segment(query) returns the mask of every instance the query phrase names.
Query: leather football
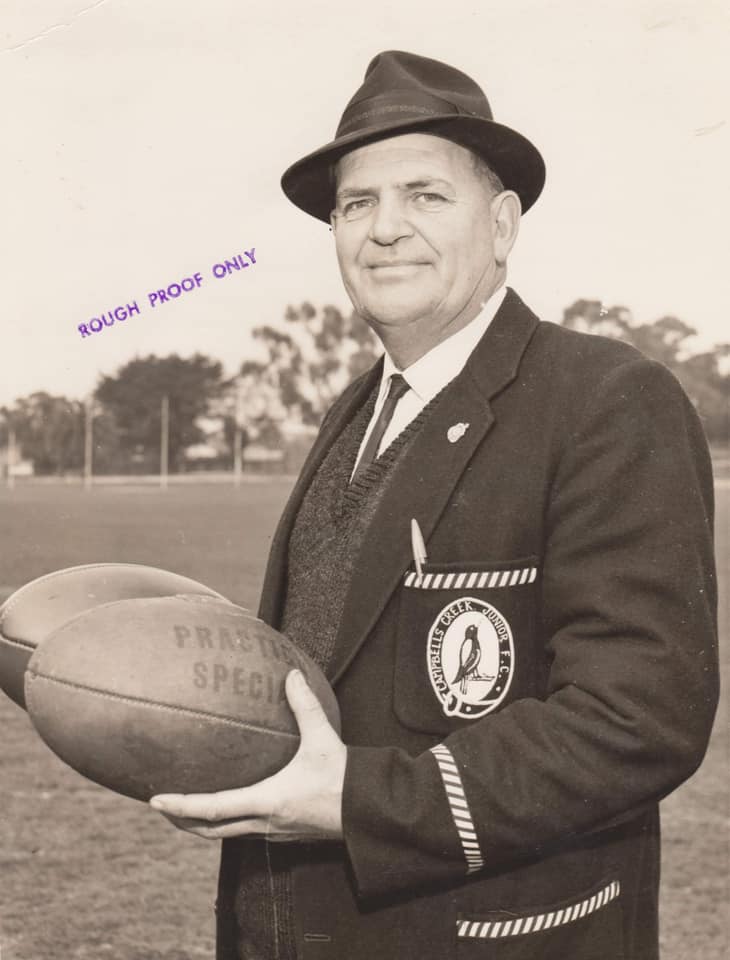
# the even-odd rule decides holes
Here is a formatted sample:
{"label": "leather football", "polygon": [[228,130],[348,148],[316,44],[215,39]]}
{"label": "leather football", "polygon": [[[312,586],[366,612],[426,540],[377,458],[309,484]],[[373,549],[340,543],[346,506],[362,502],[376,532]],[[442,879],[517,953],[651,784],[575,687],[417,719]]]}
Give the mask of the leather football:
{"label": "leather football", "polygon": [[216,597],[221,595],[190,578],[149,566],[126,563],[98,563],[63,569],[38,578],[15,591],[0,607],[0,686],[19,706],[25,706],[23,687],[25,669],[34,650],[47,635],[78,613],[98,605],[121,599],[189,594],[199,594]]}
{"label": "leather football", "polygon": [[157,793],[210,792],[250,785],[276,772],[294,756],[299,743],[298,726],[285,696],[284,681],[291,668],[300,668],[332,723],[339,731],[339,713],[334,693],[319,668],[289,640],[243,609],[224,600],[195,596],[120,600],[83,612],[49,635],[32,656],[25,677],[27,710],[40,736],[61,759],[88,778],[119,793],[145,801]]}

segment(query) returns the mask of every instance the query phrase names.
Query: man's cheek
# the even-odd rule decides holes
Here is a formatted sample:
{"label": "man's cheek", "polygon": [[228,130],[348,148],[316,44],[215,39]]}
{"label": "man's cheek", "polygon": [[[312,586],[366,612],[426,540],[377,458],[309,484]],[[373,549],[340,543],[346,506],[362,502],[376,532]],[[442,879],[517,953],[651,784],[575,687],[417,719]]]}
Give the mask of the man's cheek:
{"label": "man's cheek", "polygon": [[349,250],[347,245],[338,239],[336,241],[336,255],[341,273],[345,276],[355,267],[355,256],[353,251]]}

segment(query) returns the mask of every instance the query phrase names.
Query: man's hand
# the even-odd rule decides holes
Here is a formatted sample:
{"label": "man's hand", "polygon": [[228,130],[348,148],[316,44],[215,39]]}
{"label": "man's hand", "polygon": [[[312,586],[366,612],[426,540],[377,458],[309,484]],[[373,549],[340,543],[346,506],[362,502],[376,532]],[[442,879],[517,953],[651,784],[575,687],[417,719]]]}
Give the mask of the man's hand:
{"label": "man's hand", "polygon": [[281,841],[338,839],[342,837],[341,805],[347,753],[345,745],[330,724],[319,702],[298,670],[291,670],[286,679],[286,696],[299,726],[301,741],[297,754],[283,769],[269,778],[247,787],[207,794],[157,795],[149,803],[178,827],[205,838],[214,839],[246,835]]}

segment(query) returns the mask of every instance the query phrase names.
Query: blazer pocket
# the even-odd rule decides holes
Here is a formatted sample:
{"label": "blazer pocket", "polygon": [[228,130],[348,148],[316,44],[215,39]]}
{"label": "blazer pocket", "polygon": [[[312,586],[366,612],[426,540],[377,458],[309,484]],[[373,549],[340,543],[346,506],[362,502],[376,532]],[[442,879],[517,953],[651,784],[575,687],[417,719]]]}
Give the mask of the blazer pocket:
{"label": "blazer pocket", "polygon": [[539,566],[536,556],[486,564],[426,564],[421,575],[410,569],[403,579],[397,627],[394,686],[394,710],[399,722],[409,729],[441,736],[496,711],[517,696],[535,695],[535,624]]}
{"label": "blazer pocket", "polygon": [[624,960],[623,921],[620,898],[620,881],[614,880],[578,897],[539,909],[518,912],[497,911],[480,915],[459,915],[457,922],[457,960],[571,960]]}

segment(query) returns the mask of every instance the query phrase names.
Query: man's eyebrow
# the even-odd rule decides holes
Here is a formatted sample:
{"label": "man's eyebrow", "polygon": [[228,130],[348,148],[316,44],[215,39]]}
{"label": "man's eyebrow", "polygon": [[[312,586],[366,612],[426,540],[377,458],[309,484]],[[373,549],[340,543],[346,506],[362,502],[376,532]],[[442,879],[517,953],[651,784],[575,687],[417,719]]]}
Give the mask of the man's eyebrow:
{"label": "man's eyebrow", "polygon": [[[447,180],[440,178],[431,178],[429,177],[396,184],[397,188],[402,190],[423,189],[439,185],[444,186],[453,190],[453,185]],[[376,188],[372,187],[350,187],[337,191],[337,200],[368,195],[374,195],[378,192]]]}
{"label": "man's eyebrow", "polygon": [[399,186],[404,189],[421,189],[430,187],[440,185],[453,189],[453,185],[448,181],[442,178],[437,178],[427,178],[411,181],[408,182]]}
{"label": "man's eyebrow", "polygon": [[341,190],[338,190],[336,196],[338,200],[357,196],[370,195],[374,194],[377,192],[375,188],[369,187],[354,187],[350,188],[345,188]]}

